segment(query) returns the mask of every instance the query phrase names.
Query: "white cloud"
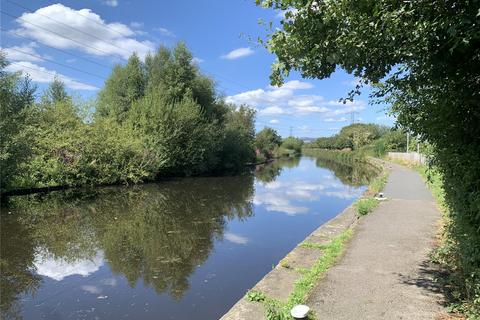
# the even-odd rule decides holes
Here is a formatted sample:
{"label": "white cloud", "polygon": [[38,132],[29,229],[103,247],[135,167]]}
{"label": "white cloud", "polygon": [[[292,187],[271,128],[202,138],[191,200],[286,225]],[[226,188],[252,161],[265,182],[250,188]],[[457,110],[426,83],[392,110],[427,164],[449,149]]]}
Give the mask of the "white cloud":
{"label": "white cloud", "polygon": [[202,59],[197,57],[193,57],[192,61],[197,64],[199,64],[205,61]]}
{"label": "white cloud", "polygon": [[265,205],[266,211],[272,211],[284,213],[288,215],[294,215],[302,213],[306,213],[310,210],[306,207],[298,206],[291,204],[289,199],[282,194],[278,193],[259,193],[254,196],[253,203],[256,205]]}
{"label": "white cloud", "polygon": [[361,192],[359,189],[351,189],[353,190],[333,191],[329,191],[324,193],[326,196],[338,198],[343,199],[353,199],[360,196]]}
{"label": "white cloud", "polygon": [[347,120],[347,118],[343,117],[339,118],[328,118],[324,119],[324,122],[346,122]]}
{"label": "white cloud", "polygon": [[242,236],[232,233],[229,232],[224,235],[225,239],[233,243],[238,244],[244,245],[248,243],[249,241],[249,239],[243,236]]}
{"label": "white cloud", "polygon": [[161,34],[161,35],[169,37],[176,37],[176,36],[173,32],[166,28],[160,27],[155,28],[153,29]]}
{"label": "white cloud", "polygon": [[115,287],[117,284],[117,280],[114,278],[107,278],[103,280],[102,279],[102,284],[109,286]]}
{"label": "white cloud", "polygon": [[297,94],[298,90],[310,89],[314,86],[307,82],[302,82],[297,80],[293,80],[285,83],[282,87],[275,87],[269,86],[265,89],[260,88],[253,90],[242,92],[238,94],[226,97],[227,102],[239,105],[246,104],[254,108],[259,111],[259,115],[266,115],[285,114],[303,116],[313,114],[318,114],[325,115],[331,118],[340,115],[347,114],[353,111],[359,111],[365,109],[366,105],[363,101],[346,102],[345,104],[338,101],[329,101],[324,99],[321,95],[313,94]]}
{"label": "white cloud", "polygon": [[81,288],[85,291],[92,294],[98,294],[102,292],[101,288],[98,287],[93,285],[82,285]]}
{"label": "white cloud", "polygon": [[27,44],[23,44],[19,46],[14,46],[3,48],[1,48],[6,55],[7,59],[10,61],[27,61],[36,62],[43,61],[40,54],[36,51],[37,45],[34,41]]}
{"label": "white cloud", "polygon": [[100,89],[94,86],[77,81],[67,76],[57,73],[53,70],[50,70],[36,64],[32,63],[28,61],[21,61],[10,64],[4,69],[9,72],[16,72],[20,71],[24,73],[29,75],[32,80],[33,81],[41,83],[49,83],[53,81],[55,73],[62,82],[69,88],[79,90],[96,90]]}
{"label": "white cloud", "polygon": [[318,113],[324,113],[329,111],[331,110],[325,107],[310,106],[306,106],[304,107],[297,107],[296,110],[299,114],[303,114]]}
{"label": "white cloud", "polygon": [[269,87],[274,89],[278,88],[287,89],[293,90],[304,89],[310,89],[314,87],[311,83],[299,81],[300,80],[292,80],[283,84],[282,86],[278,87],[271,86]]}
{"label": "white cloud", "polygon": [[257,191],[253,201],[254,205],[263,205],[267,211],[274,211],[284,213],[288,215],[294,215],[302,213],[306,213],[310,210],[306,207],[293,203],[295,201],[314,201],[319,200],[321,196],[334,197],[344,199],[351,199],[360,196],[363,188],[347,188],[336,179],[331,176],[327,176],[327,178],[321,180],[321,183],[313,183],[305,181],[273,181],[256,187]]}
{"label": "white cloud", "polygon": [[[55,4],[41,8],[32,13],[25,13],[15,20],[21,27],[14,31],[22,36],[32,38],[41,43],[58,48],[65,49],[76,49],[91,54],[99,56],[119,56],[126,59],[135,52],[142,58],[149,52],[154,52],[154,44],[148,40],[140,41],[133,38],[135,32],[126,25],[118,22],[108,23],[103,20],[100,16],[89,9],[76,10],[60,4]],[[55,21],[55,20],[63,22],[61,24]],[[50,33],[44,30],[50,30]]]}
{"label": "white cloud", "polygon": [[276,124],[280,123],[280,121],[276,119],[273,119],[268,122],[272,124]]}
{"label": "white cloud", "polygon": [[221,56],[222,59],[232,60],[247,56],[248,56],[254,53],[254,51],[249,47],[244,47],[246,48],[241,48],[235,49],[231,51],[227,54]]}
{"label": "white cloud", "polygon": [[50,257],[48,253],[42,252],[36,255],[34,263],[37,273],[43,276],[46,276],[57,281],[62,281],[65,277],[73,275],[80,275],[85,277],[97,271],[103,264],[103,252],[99,251],[95,256],[90,259],[82,259],[72,262],[67,261],[63,259],[57,259]]}
{"label": "white cloud", "polygon": [[299,129],[304,133],[308,133],[312,131],[312,130],[309,126],[305,125],[301,125],[303,126],[299,126],[298,129]]}
{"label": "white cloud", "polygon": [[113,7],[117,7],[119,3],[118,4],[118,0],[105,0],[103,1],[102,2],[102,3],[108,6]]}
{"label": "white cloud", "polygon": [[260,114],[265,115],[276,115],[285,114],[286,112],[281,108],[277,106],[272,106],[263,109],[259,111]]}
{"label": "white cloud", "polygon": [[365,109],[367,107],[366,106],[365,102],[356,100],[354,101],[346,101],[345,103],[337,101],[330,101],[327,103],[331,106],[337,106],[337,109],[331,112],[330,115],[341,115],[348,114],[352,112],[357,112]]}

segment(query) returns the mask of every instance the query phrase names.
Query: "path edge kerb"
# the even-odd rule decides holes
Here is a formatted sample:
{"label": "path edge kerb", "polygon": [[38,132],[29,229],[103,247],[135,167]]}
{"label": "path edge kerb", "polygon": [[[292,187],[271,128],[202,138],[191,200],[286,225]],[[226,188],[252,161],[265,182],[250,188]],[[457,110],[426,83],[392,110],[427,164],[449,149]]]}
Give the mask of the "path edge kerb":
{"label": "path edge kerb", "polygon": [[[370,195],[368,188],[357,200],[346,208],[340,213],[320,226],[310,234],[303,240],[282,259],[278,262],[276,266],[268,273],[251,289],[257,291],[264,293],[268,296],[280,300],[285,300],[293,290],[294,283],[301,276],[294,268],[309,268],[322,255],[321,250],[315,249],[306,249],[304,243],[312,243],[321,245],[330,243],[332,239],[346,231],[348,228],[354,229],[360,217],[357,215],[355,205],[357,201]],[[234,304],[227,313],[220,318],[222,320],[256,320],[264,318],[264,311],[263,304],[249,301],[244,296]],[[379,159],[369,158],[368,160],[370,164],[378,168],[380,175],[390,171],[385,162]],[[311,262],[310,266],[304,264]]]}

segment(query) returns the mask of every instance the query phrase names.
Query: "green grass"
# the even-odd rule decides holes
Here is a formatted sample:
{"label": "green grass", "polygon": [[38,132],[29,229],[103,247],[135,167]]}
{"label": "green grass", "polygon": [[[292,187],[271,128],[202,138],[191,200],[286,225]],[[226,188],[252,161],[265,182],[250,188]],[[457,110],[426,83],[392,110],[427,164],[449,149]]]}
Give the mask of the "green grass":
{"label": "green grass", "polygon": [[386,184],[388,176],[388,171],[387,173],[384,169],[382,172],[371,181],[368,187],[368,193],[373,195],[378,193],[383,190]]}
{"label": "green grass", "polygon": [[246,295],[246,299],[252,302],[262,302],[266,300],[267,298],[265,294],[261,292],[253,290],[249,290]]}
{"label": "green grass", "polygon": [[299,245],[304,248],[320,249],[324,249],[329,245],[315,243],[309,242],[304,242]]}
{"label": "green grass", "polygon": [[[256,291],[249,291],[246,296],[246,300],[263,303],[265,307],[266,320],[278,320],[291,319],[290,311],[293,306],[299,304],[304,304],[315,285],[324,274],[338,259],[341,255],[345,247],[346,242],[350,239],[353,233],[352,229],[347,229],[342,234],[332,239],[327,245],[318,245],[311,243],[305,243],[301,246],[314,249],[322,249],[323,254],[314,264],[310,269],[303,268],[298,270],[301,275],[299,280],[297,280],[291,293],[286,303],[268,297],[263,293]],[[313,319],[313,315],[309,315],[309,319]]]}
{"label": "green grass", "polygon": [[357,201],[355,205],[358,214],[361,216],[367,215],[373,211],[375,207],[377,207],[380,201],[376,199],[372,198],[365,198]]}

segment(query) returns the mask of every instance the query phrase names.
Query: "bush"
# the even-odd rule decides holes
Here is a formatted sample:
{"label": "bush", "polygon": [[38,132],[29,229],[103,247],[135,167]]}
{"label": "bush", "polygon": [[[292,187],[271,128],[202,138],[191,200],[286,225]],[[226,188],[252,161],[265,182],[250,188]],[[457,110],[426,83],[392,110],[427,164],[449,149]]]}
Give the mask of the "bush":
{"label": "bush", "polygon": [[379,200],[377,200],[373,198],[366,198],[364,199],[360,199],[356,204],[356,208],[359,215],[363,216],[368,214],[372,212],[377,205],[379,204]]}
{"label": "bush", "polygon": [[[27,80],[22,81],[18,74],[11,75],[4,72],[7,63],[1,55],[1,105],[2,117],[0,124],[3,134],[0,146],[1,192],[14,189],[56,186],[71,186],[122,183],[137,183],[163,176],[178,176],[233,172],[244,170],[246,164],[254,161],[254,128],[255,112],[245,106],[238,108],[227,104],[216,95],[214,81],[202,74],[192,61],[193,57],[184,44],[179,44],[172,50],[163,47],[155,54],[147,57],[144,65],[135,54],[130,58],[125,66],[116,66],[99,95],[95,113],[91,113],[92,105],[85,108],[68,95],[62,82],[56,78],[41,98],[39,104],[33,101],[34,90]],[[280,144],[280,138],[274,131],[273,140],[266,136],[264,148],[265,155],[271,155],[274,148]]]}
{"label": "bush", "polygon": [[34,94],[36,87],[32,86],[28,78],[21,77],[19,73],[11,74],[6,73],[3,69],[9,65],[1,51],[0,54],[0,139],[0,192],[7,190],[15,186],[18,182],[19,176],[23,174],[20,168],[21,164],[29,158],[30,152],[31,135],[26,134],[25,129],[31,119],[32,106],[34,101]]}
{"label": "bush", "polygon": [[[301,152],[303,144],[303,140],[293,137],[288,137],[283,140],[283,141],[280,147],[286,150],[290,151],[294,154],[297,155],[301,154]],[[289,151],[288,154],[290,154]]]}
{"label": "bush", "polygon": [[262,154],[264,158],[268,159],[272,158],[274,154],[274,150],[278,148],[282,144],[282,139],[274,129],[266,127],[256,134],[255,140],[254,144],[258,154]]}

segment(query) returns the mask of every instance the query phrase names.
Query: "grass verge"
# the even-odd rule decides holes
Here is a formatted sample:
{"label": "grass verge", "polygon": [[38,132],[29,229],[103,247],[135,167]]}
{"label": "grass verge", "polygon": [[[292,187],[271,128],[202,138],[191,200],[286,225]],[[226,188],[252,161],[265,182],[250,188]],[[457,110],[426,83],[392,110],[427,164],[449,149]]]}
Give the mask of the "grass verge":
{"label": "grass verge", "polygon": [[364,194],[363,197],[358,200],[354,203],[354,207],[355,207],[359,216],[363,216],[368,214],[372,212],[378,205],[381,202],[373,197],[383,190],[386,184],[388,176],[388,172],[382,165],[380,173],[370,182],[367,190]]}
{"label": "grass verge", "polygon": [[[323,254],[310,269],[305,269],[299,270],[301,275],[300,279],[296,281],[294,288],[287,301],[283,302],[268,297],[264,294],[257,291],[251,290],[246,294],[246,299],[250,301],[263,303],[265,307],[265,315],[267,320],[278,320],[291,319],[290,311],[293,306],[299,304],[304,304],[315,285],[324,274],[338,259],[341,255],[345,247],[346,242],[351,238],[353,232],[350,228],[331,240],[328,244],[319,246],[312,243],[306,243],[305,246],[312,249],[321,249]],[[309,319],[314,319],[314,315],[309,315]]]}
{"label": "grass verge", "polygon": [[368,214],[372,212],[377,205],[378,207],[378,205],[380,201],[374,198],[365,198],[363,199],[359,199],[355,204],[355,205],[358,215],[363,216]]}

